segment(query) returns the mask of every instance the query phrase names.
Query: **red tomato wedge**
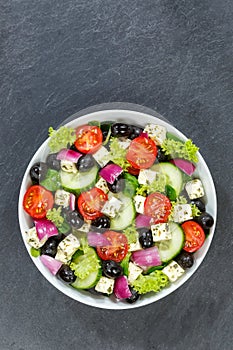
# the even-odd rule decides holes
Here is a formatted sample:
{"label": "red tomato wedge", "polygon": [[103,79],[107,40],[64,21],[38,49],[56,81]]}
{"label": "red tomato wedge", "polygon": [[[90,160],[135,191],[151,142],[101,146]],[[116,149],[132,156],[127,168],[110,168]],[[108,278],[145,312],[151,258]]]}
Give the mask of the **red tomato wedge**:
{"label": "red tomato wedge", "polygon": [[86,125],[85,125],[78,127],[76,130],[76,140],[74,143],[75,147],[81,152],[86,154],[87,153],[93,153],[97,151],[100,147],[102,143],[103,137],[102,132],[100,128],[96,126]]}
{"label": "red tomato wedge", "polygon": [[186,251],[191,253],[197,251],[203,244],[205,240],[205,235],[204,231],[200,225],[194,221],[185,221],[181,226],[185,234],[185,244],[183,248]]}
{"label": "red tomato wedge", "polygon": [[82,193],[78,198],[78,208],[83,217],[88,220],[93,220],[103,215],[101,212],[101,210],[108,198],[107,194],[106,194],[100,189],[95,187],[90,190]]}
{"label": "red tomato wedge", "polygon": [[154,141],[144,136],[139,136],[131,141],[130,145],[127,152],[126,157],[127,161],[130,163],[133,168],[138,169],[146,169],[152,166],[156,158],[157,154],[157,149],[156,145]]}
{"label": "red tomato wedge", "polygon": [[99,257],[103,260],[112,260],[116,262],[119,262],[123,260],[126,255],[128,251],[128,243],[127,239],[125,235],[114,231],[106,231],[103,235],[106,237],[109,242],[109,245],[105,246],[97,246],[97,253]]}
{"label": "red tomato wedge", "polygon": [[158,192],[156,192],[147,196],[144,207],[144,214],[153,218],[152,222],[155,224],[168,222],[167,221],[171,211],[171,203],[168,197]]}
{"label": "red tomato wedge", "polygon": [[54,203],[53,194],[40,185],[34,185],[30,187],[29,187],[24,196],[23,203],[23,207],[26,212],[33,218],[37,219],[44,218],[46,215],[47,210],[51,209],[52,208]]}

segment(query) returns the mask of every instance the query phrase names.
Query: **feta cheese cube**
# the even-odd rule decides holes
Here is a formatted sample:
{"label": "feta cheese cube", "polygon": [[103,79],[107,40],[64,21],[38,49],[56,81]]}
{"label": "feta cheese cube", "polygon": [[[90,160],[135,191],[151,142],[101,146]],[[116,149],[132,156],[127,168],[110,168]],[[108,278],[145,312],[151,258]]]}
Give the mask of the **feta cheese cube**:
{"label": "feta cheese cube", "polygon": [[128,276],[128,280],[130,284],[134,282],[139,276],[143,271],[143,269],[139,268],[141,267],[135,265],[134,263],[130,262],[129,261]]}
{"label": "feta cheese cube", "polygon": [[39,240],[36,229],[36,227],[34,226],[25,232],[26,238],[27,243],[32,247],[36,249],[38,249],[43,246],[43,245],[46,241],[47,240],[47,236],[46,236],[41,240]]}
{"label": "feta cheese cube", "polygon": [[194,179],[186,183],[185,188],[187,192],[190,199],[194,199],[198,198],[203,197],[205,193],[204,192],[204,188],[202,183],[200,179]]}
{"label": "feta cheese cube", "polygon": [[100,189],[105,193],[108,193],[109,192],[109,188],[108,188],[106,180],[104,180],[101,176],[100,178],[95,185],[95,187],[99,188]]}
{"label": "feta cheese cube", "polygon": [[142,214],[144,213],[144,202],[145,204],[146,197],[140,195],[136,195],[135,197],[134,195],[134,201],[136,212]]}
{"label": "feta cheese cube", "polygon": [[102,213],[112,218],[114,218],[118,213],[122,205],[122,202],[116,198],[115,197],[111,197],[111,199],[106,202],[101,210]]}
{"label": "feta cheese cube", "polygon": [[131,252],[141,250],[143,249],[138,239],[136,242],[137,243],[133,243],[129,244],[129,251]]}
{"label": "feta cheese cube", "polygon": [[171,282],[175,282],[178,278],[182,276],[185,271],[184,270],[176,261],[171,261],[167,266],[162,269],[162,271],[168,278]]}
{"label": "feta cheese cube", "polygon": [[84,224],[77,230],[85,233],[88,233],[90,228],[90,223],[84,222]]}
{"label": "feta cheese cube", "polygon": [[151,229],[153,238],[153,241],[156,242],[167,240],[170,240],[172,236],[172,235],[170,231],[169,224],[165,223],[163,223],[159,224],[151,225]]}
{"label": "feta cheese cube", "polygon": [[76,174],[78,171],[77,167],[76,167],[75,163],[74,163],[70,161],[65,160],[61,160],[61,169],[66,172],[71,173],[72,173]]}
{"label": "feta cheese cube", "polygon": [[103,146],[101,146],[98,151],[93,154],[93,157],[100,166],[103,167],[108,163],[110,159],[109,157],[109,153],[107,149]]}
{"label": "feta cheese cube", "polygon": [[75,252],[80,246],[80,243],[77,237],[72,234],[67,235],[58,245],[57,249],[57,253],[55,257],[55,259],[61,261],[62,263],[66,263],[70,260],[72,256]]}
{"label": "feta cheese cube", "polygon": [[68,207],[69,205],[70,197],[70,193],[64,190],[60,190],[60,189],[55,192],[55,204],[60,205],[58,206]]}
{"label": "feta cheese cube", "polygon": [[124,149],[127,149],[129,146],[131,142],[131,140],[130,139],[126,139],[124,140],[119,140],[119,146]]}
{"label": "feta cheese cube", "polygon": [[111,294],[113,293],[114,283],[115,282],[114,279],[112,279],[102,276],[99,280],[95,287],[95,290],[101,293],[107,294]]}
{"label": "feta cheese cube", "polygon": [[190,220],[193,218],[192,215],[192,209],[190,204],[178,204],[174,206],[174,211],[173,218],[174,222],[181,223],[185,221]]}
{"label": "feta cheese cube", "polygon": [[141,169],[139,173],[138,180],[139,184],[145,185],[147,184],[151,184],[156,178],[157,174],[158,173],[154,171],[149,169]]}
{"label": "feta cheese cube", "polygon": [[143,132],[147,133],[149,137],[153,140],[154,140],[157,145],[161,145],[166,138],[166,129],[164,126],[152,124],[147,124],[143,131]]}

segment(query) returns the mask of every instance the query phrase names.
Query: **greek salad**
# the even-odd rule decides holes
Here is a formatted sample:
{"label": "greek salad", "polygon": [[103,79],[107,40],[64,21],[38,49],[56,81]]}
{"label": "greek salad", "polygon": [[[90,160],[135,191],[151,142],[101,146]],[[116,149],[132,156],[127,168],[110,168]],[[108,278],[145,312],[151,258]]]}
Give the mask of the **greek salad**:
{"label": "greek salad", "polygon": [[201,179],[196,176],[195,170],[198,163],[198,147],[189,139],[185,141],[167,131],[163,125],[148,124],[143,127],[123,123],[93,121],[75,128],[63,126],[56,130],[49,128],[49,153],[45,161],[34,163],[30,170],[31,183],[23,197],[23,208],[32,219],[33,225],[24,233],[32,256],[39,259],[49,271],[61,281],[78,290],[85,290],[98,295],[112,296],[119,300],[134,304],[143,294],[156,293],[174,283],[193,266],[195,259],[195,252],[201,248],[214,221],[213,217],[206,212],[205,189]]}

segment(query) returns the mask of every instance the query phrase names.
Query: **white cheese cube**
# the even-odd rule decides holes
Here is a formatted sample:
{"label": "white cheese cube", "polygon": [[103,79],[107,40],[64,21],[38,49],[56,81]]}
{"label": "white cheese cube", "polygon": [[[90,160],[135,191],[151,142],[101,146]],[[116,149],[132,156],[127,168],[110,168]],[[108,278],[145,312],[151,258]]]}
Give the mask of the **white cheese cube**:
{"label": "white cheese cube", "polygon": [[154,140],[157,145],[161,145],[166,138],[166,129],[164,126],[152,124],[147,124],[143,131],[143,132],[147,133],[149,137],[153,140]]}
{"label": "white cheese cube", "polygon": [[68,236],[61,241],[58,245],[57,249],[57,253],[55,257],[55,259],[60,261],[64,263],[66,263],[70,260],[72,256],[75,252],[80,246],[80,243],[77,237],[72,234],[69,234]]}
{"label": "white cheese cube", "polygon": [[99,188],[100,189],[105,193],[108,193],[109,192],[109,188],[108,188],[106,180],[104,180],[101,176],[100,178],[95,185],[95,187]]}
{"label": "white cheese cube", "polygon": [[102,276],[104,277],[101,277],[95,287],[95,290],[101,293],[107,294],[111,294],[113,293],[114,283],[115,282],[114,279],[112,279]]}
{"label": "white cheese cube", "polygon": [[136,242],[137,243],[133,243],[129,244],[129,251],[131,252],[141,250],[143,249],[138,239]]}
{"label": "white cheese cube", "polygon": [[178,278],[182,276],[185,271],[184,270],[177,262],[173,261],[171,261],[167,266],[162,269],[162,271],[168,278],[171,282],[175,282]]}
{"label": "white cheese cube", "polygon": [[76,174],[78,171],[77,167],[76,167],[75,163],[74,163],[70,161],[65,160],[61,160],[61,169],[66,172],[71,173],[72,173]]}
{"label": "white cheese cube", "polygon": [[70,198],[70,193],[64,190],[60,190],[60,189],[55,192],[55,204],[59,205],[60,206],[67,207],[69,206]]}
{"label": "white cheese cube", "polygon": [[138,180],[139,184],[145,185],[147,184],[151,184],[156,178],[157,174],[158,173],[149,169],[141,169],[139,173]]}
{"label": "white cheese cube", "polygon": [[135,197],[134,195],[134,201],[136,212],[142,214],[144,213],[144,202],[145,204],[146,197],[140,195],[136,195]]}
{"label": "white cheese cube", "polygon": [[85,233],[88,233],[90,228],[90,223],[84,222],[84,224],[77,230]]}
{"label": "white cheese cube", "polygon": [[190,220],[193,218],[192,215],[192,209],[190,204],[178,204],[174,206],[174,211],[173,218],[174,222],[181,223],[185,221]]}
{"label": "white cheese cube", "polygon": [[109,157],[109,153],[107,149],[103,146],[101,146],[98,151],[93,154],[93,157],[100,166],[103,167],[108,163],[110,159]]}
{"label": "white cheese cube", "polygon": [[127,149],[129,146],[131,142],[131,140],[130,139],[126,139],[124,140],[119,140],[119,146],[124,149]]}
{"label": "white cheese cube", "polygon": [[139,268],[141,267],[135,265],[134,263],[130,262],[129,261],[128,276],[128,280],[131,285],[139,276],[143,271],[143,269]]}
{"label": "white cheese cube", "polygon": [[153,238],[153,241],[156,242],[167,240],[170,240],[172,236],[172,235],[170,231],[169,224],[165,223],[163,223],[159,224],[151,225],[151,229]]}
{"label": "white cheese cube", "polygon": [[111,198],[111,199],[106,202],[101,210],[102,213],[112,218],[113,218],[118,214],[120,209],[122,205],[122,202],[116,198],[114,197]]}
{"label": "white cheese cube", "polygon": [[198,198],[203,197],[205,193],[204,192],[204,188],[202,183],[201,180],[197,179],[194,179],[186,183],[185,188],[187,192],[190,199],[194,199]]}
{"label": "white cheese cube", "polygon": [[36,249],[38,249],[43,246],[43,245],[46,241],[47,240],[47,236],[46,236],[41,240],[39,240],[36,229],[36,227],[33,227],[31,228],[25,232],[26,238],[27,243],[32,247]]}

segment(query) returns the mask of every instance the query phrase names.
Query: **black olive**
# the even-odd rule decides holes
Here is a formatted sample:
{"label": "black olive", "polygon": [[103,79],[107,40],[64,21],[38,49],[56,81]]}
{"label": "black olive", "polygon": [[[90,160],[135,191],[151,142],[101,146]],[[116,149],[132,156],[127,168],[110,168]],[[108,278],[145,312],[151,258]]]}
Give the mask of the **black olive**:
{"label": "black olive", "polygon": [[92,155],[91,154],[87,154],[80,157],[77,162],[77,169],[81,172],[85,172],[92,168],[95,164],[95,161]]}
{"label": "black olive", "polygon": [[185,251],[182,251],[175,259],[178,264],[184,269],[191,268],[193,265],[194,261],[193,254],[190,253]]}
{"label": "black olive", "polygon": [[206,208],[205,210],[205,205],[201,199],[193,199],[192,201],[191,199],[191,204],[194,204],[200,211],[201,212],[205,212]]}
{"label": "black olive", "polygon": [[140,295],[136,290],[129,286],[130,290],[132,294],[130,297],[125,299],[126,301],[127,302],[131,304],[137,301],[140,297]]}
{"label": "black olive", "polygon": [[107,183],[107,185],[110,191],[114,193],[118,193],[123,191],[125,186],[125,181],[121,174],[120,176],[119,175],[116,179],[113,183],[114,184]]}
{"label": "black olive", "polygon": [[77,152],[78,151],[79,152],[74,144],[72,144],[69,148],[69,149]]}
{"label": "black olive", "polygon": [[132,126],[127,124],[121,123],[116,123],[111,126],[111,132],[113,137],[128,137],[132,132]]}
{"label": "black olive", "polygon": [[116,278],[122,275],[123,275],[123,269],[120,264],[112,260],[104,260],[102,264],[103,268],[103,272],[106,277],[112,278]]}
{"label": "black olive", "polygon": [[47,164],[49,168],[59,171],[61,167],[60,166],[61,161],[57,159],[57,153],[51,153],[53,154],[49,154],[46,159],[46,164]]}
{"label": "black olive", "polygon": [[52,236],[53,237],[48,238],[48,239],[41,248],[41,255],[47,255],[52,257],[56,257],[55,256],[57,252],[57,247],[59,243],[60,239],[56,238]]}
{"label": "black olive", "polygon": [[105,141],[108,135],[109,130],[108,132],[108,130],[104,130],[103,132],[102,130],[103,139],[103,143]]}
{"label": "black olive", "polygon": [[156,157],[158,162],[167,162],[169,159],[168,155],[164,154],[166,153],[160,148],[162,147],[157,146],[157,155]]}
{"label": "black olive", "polygon": [[153,246],[153,238],[151,230],[147,228],[140,228],[139,230],[138,228],[139,236],[139,241],[142,247],[145,248],[149,248]]}
{"label": "black olive", "polygon": [[110,228],[110,218],[104,215],[96,219],[92,220],[92,221],[91,225],[94,226],[94,229],[99,231],[102,232],[106,229]]}
{"label": "black olive", "polygon": [[83,219],[76,209],[75,211],[68,211],[65,213],[65,217],[68,224],[74,228],[78,229],[83,226],[84,222]]}
{"label": "black olive", "polygon": [[209,214],[205,212],[203,213],[199,216],[195,218],[195,221],[198,222],[203,229],[206,230],[210,229],[213,225],[214,224],[214,220],[212,216]]}
{"label": "black olive", "polygon": [[30,176],[33,183],[34,184],[39,184],[39,182],[45,179],[47,171],[48,171],[48,167],[46,163],[42,162],[37,162],[31,167],[30,172]]}
{"label": "black olive", "polygon": [[143,129],[137,126],[133,126],[132,124],[131,129],[132,127],[132,131],[131,134],[127,137],[132,140],[135,138],[140,136],[140,135],[143,131]]}
{"label": "black olive", "polygon": [[71,268],[67,265],[63,264],[60,268],[57,274],[58,277],[63,281],[70,284],[71,283],[72,283],[76,280],[76,276],[74,275],[74,271],[70,269]]}

